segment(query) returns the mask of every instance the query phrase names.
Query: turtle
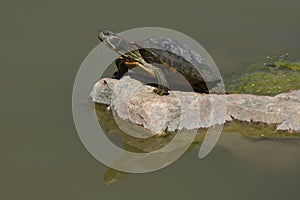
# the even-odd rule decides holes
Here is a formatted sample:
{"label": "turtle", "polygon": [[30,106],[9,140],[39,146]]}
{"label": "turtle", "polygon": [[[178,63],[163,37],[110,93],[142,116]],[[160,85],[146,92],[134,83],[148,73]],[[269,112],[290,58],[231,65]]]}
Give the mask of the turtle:
{"label": "turtle", "polygon": [[105,43],[110,48],[119,54],[121,56],[114,61],[118,69],[113,75],[113,78],[120,79],[130,69],[136,67],[140,67],[158,80],[157,87],[152,91],[161,96],[169,94],[169,85],[165,75],[171,71],[165,72],[164,67],[180,73],[189,83],[195,92],[204,93],[209,93],[210,89],[216,87],[222,80],[214,71],[205,61],[202,56],[192,49],[187,46],[186,44],[173,39],[162,37],[149,37],[141,41],[128,41],[120,34],[107,30],[100,30],[98,37],[100,41]]}

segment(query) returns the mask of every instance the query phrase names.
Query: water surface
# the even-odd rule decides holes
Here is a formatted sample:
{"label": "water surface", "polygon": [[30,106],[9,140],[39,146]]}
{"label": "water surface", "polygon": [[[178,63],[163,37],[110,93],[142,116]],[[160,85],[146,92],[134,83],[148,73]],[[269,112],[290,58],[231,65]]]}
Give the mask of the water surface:
{"label": "water surface", "polygon": [[[243,137],[239,134],[223,134],[217,146],[208,157],[203,160],[197,158],[198,148],[196,147],[171,166],[156,172],[138,175],[134,174],[127,176],[112,187],[106,187],[103,178],[107,168],[92,157],[80,142],[73,123],[71,107],[71,97],[74,78],[82,60],[98,44],[97,35],[99,29],[105,28],[118,32],[137,27],[150,26],[159,26],[174,29],[189,35],[205,47],[223,72],[243,72],[247,63],[257,56],[264,56],[270,54],[278,54],[287,51],[299,61],[300,49],[300,36],[299,15],[300,1],[296,0],[281,1],[277,0],[266,0],[240,1],[236,0],[220,1],[215,0],[205,1],[119,1],[42,1],[29,0],[25,2],[17,1],[2,1],[0,9],[1,33],[1,68],[0,77],[1,99],[0,154],[1,159],[0,170],[0,199],[73,199],[190,199],[194,198],[213,199],[290,199],[299,199],[300,166],[299,157],[300,148],[298,140],[253,140]],[[91,108],[86,104],[86,110]]]}

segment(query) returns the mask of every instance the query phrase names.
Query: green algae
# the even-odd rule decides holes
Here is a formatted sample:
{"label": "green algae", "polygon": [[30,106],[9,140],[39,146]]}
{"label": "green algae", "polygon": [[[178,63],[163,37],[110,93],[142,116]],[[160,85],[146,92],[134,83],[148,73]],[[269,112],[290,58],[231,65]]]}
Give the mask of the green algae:
{"label": "green algae", "polygon": [[277,61],[271,64],[266,63],[267,67],[269,65],[272,67],[285,68],[295,71],[300,71],[300,64],[299,60],[298,62],[282,61]]}
{"label": "green algae", "polygon": [[234,121],[227,122],[224,126],[223,131],[224,133],[228,132],[239,133],[245,136],[256,139],[275,139],[273,138],[280,139],[300,138],[300,132],[296,132],[282,131],[276,130],[277,124],[268,124],[257,122],[247,122],[243,121],[233,120]]}
{"label": "green algae", "polygon": [[300,61],[294,62],[288,61],[281,58],[271,63],[264,63],[262,62],[250,64],[246,67],[248,72],[242,76],[233,78],[225,77],[225,85],[228,93],[241,94],[267,95],[271,96],[275,95],[292,90],[300,89]]}
{"label": "green algae", "polygon": [[292,90],[300,89],[300,73],[296,71],[280,70],[274,70],[254,72],[243,76],[238,79],[239,80],[234,80],[229,83],[226,88],[227,88],[229,93],[246,94],[267,95],[271,95],[269,96],[275,95]]}
{"label": "green algae", "polygon": [[264,63],[265,66],[268,66],[278,68],[284,68],[289,69],[295,71],[300,71],[300,61],[295,61],[297,62],[291,61],[290,61],[286,59],[289,55],[288,53],[282,53],[277,60],[273,61],[273,57],[268,56],[267,59],[271,61],[272,62]]}

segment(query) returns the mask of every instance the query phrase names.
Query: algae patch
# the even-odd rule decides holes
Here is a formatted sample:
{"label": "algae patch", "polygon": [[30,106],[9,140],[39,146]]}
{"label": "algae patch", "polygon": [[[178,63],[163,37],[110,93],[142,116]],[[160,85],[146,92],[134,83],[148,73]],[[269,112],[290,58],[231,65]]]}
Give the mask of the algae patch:
{"label": "algae patch", "polygon": [[270,95],[271,96],[275,95],[292,90],[300,89],[300,61],[294,62],[289,61],[280,59],[271,63],[258,63],[247,66],[249,72],[237,78],[225,81],[226,88],[228,93],[243,94]]}

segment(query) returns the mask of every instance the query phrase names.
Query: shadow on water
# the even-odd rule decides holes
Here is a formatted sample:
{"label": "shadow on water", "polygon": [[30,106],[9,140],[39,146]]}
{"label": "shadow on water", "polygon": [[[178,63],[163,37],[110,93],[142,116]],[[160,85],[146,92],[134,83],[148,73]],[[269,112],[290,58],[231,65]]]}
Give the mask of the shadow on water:
{"label": "shadow on water", "polygon": [[[300,152],[298,152],[297,145],[300,145],[300,134],[290,134],[286,132],[275,132],[275,125],[273,126],[257,123],[250,123],[234,121],[226,124],[223,130],[223,134],[218,144],[214,149],[226,149],[226,152],[231,152],[240,159],[250,163],[250,165],[254,165],[265,166],[274,168],[274,165],[281,168],[289,169],[300,162]],[[152,152],[163,147],[172,141],[176,133],[170,133],[163,137],[157,137],[153,136],[148,138],[139,138],[131,136],[129,132],[138,132],[141,134],[152,135],[154,134],[140,126],[129,123],[114,117],[110,111],[108,110],[106,105],[96,104],[95,109],[96,115],[101,126],[107,136],[114,144],[127,151],[138,153]],[[104,175],[104,181],[106,185],[110,186],[117,183],[126,177],[128,173],[119,171],[112,168],[108,168]],[[206,133],[206,129],[199,129],[197,134],[192,143],[183,156],[190,153],[189,152],[198,150],[203,140]],[[271,151],[276,152],[277,156],[275,160],[266,153]],[[188,129],[182,133],[185,134],[189,134]],[[262,157],[256,155],[261,153],[265,155]],[[194,159],[199,160],[196,156]]]}
{"label": "shadow on water", "polygon": [[[162,148],[168,144],[173,140],[176,133],[169,133],[168,135],[159,137],[156,136],[151,132],[141,126],[135,125],[124,121],[118,118],[113,116],[110,111],[108,111],[105,105],[96,104],[95,107],[96,115],[100,124],[100,125],[105,132],[108,138],[116,145],[125,150],[130,152],[141,153],[152,152],[158,150]],[[120,180],[125,177],[128,173],[123,172],[110,168],[109,168],[104,176],[104,180],[107,185],[112,185]],[[188,152],[197,144],[204,139],[204,132],[200,130],[197,136],[196,136],[192,145],[188,148],[186,152]],[[166,153],[162,159],[166,159],[168,154],[181,148],[181,142],[177,140],[176,145],[170,148]],[[135,137],[130,134],[134,131],[135,135],[141,134],[144,136],[148,135],[149,137],[145,138],[141,138]],[[179,134],[189,134],[188,130],[184,131]]]}

